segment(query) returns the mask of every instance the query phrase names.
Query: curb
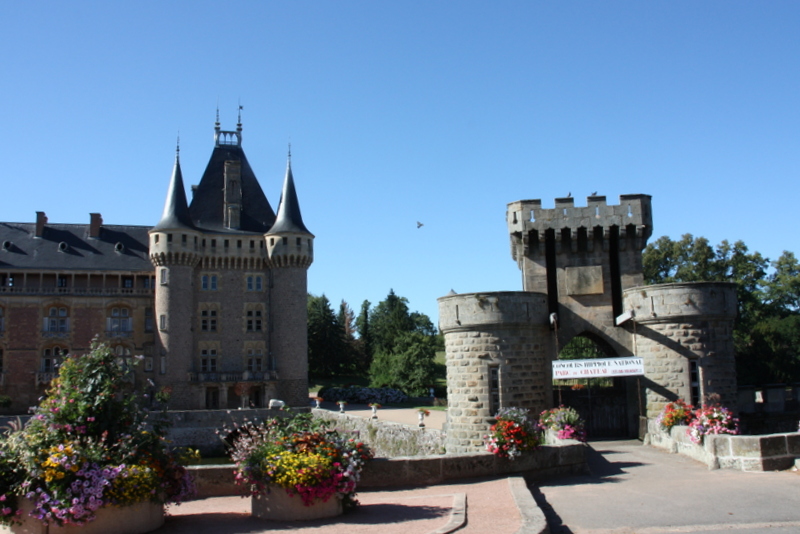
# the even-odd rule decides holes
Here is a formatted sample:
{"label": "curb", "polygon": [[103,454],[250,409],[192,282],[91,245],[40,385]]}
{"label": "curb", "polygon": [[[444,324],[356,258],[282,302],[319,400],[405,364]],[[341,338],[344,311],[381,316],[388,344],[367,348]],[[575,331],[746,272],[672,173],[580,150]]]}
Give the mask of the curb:
{"label": "curb", "polygon": [[516,534],[551,534],[543,511],[539,507],[530,492],[523,477],[508,477],[509,487],[522,520],[522,525]]}

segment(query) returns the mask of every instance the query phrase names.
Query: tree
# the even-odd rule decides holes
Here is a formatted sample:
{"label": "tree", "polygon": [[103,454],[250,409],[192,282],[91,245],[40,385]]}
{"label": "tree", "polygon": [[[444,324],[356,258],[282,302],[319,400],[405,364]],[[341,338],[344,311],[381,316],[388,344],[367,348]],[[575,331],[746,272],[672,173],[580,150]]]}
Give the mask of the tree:
{"label": "tree", "polygon": [[420,396],[427,395],[429,389],[435,381],[435,367],[434,362],[436,347],[435,336],[425,335],[419,332],[404,332],[397,336],[392,351],[379,351],[376,355],[370,370],[371,384],[376,387],[386,386],[399,389],[412,396]]}
{"label": "tree", "polygon": [[374,353],[391,351],[394,346],[396,338],[403,332],[410,332],[416,330],[416,325],[409,313],[407,299],[396,295],[391,289],[386,299],[380,302],[370,314],[369,320]]}
{"label": "tree", "polygon": [[372,362],[373,351],[372,334],[369,317],[371,304],[368,300],[364,300],[361,306],[361,310],[355,322],[358,334],[359,348],[363,365],[363,369],[369,369]]}
{"label": "tree", "polygon": [[[732,244],[724,240],[715,248],[711,247],[706,239],[686,234],[677,242],[665,236],[648,245],[643,254],[643,270],[646,283],[711,281],[734,282],[737,288],[738,312],[733,333],[739,383],[758,384],[800,380],[800,300],[800,265],[792,252],[785,251],[778,260],[772,263],[758,252],[751,253],[741,240]],[[766,274],[771,266],[772,274]]]}
{"label": "tree", "polygon": [[329,377],[347,373],[346,346],[344,336],[344,331],[332,309],[329,300],[325,295],[317,296],[309,294],[307,303],[308,311],[308,347],[309,375],[317,377]]}

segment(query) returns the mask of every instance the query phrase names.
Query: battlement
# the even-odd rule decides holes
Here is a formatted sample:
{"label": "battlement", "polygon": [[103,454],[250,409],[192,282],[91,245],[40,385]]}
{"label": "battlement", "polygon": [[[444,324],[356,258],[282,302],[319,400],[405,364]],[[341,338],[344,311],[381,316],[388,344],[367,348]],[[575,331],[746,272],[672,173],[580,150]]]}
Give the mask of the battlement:
{"label": "battlement", "polygon": [[636,195],[621,195],[619,205],[608,205],[605,196],[588,196],[586,207],[574,206],[574,198],[555,198],[555,208],[543,210],[541,199],[516,201],[508,204],[507,215],[508,228],[511,233],[535,230],[542,231],[548,229],[567,229],[576,230],[580,228],[588,229],[597,227],[608,228],[612,226],[623,227],[633,225],[644,230],[652,231],[651,196],[637,193]]}
{"label": "battlement", "polygon": [[[652,233],[652,221],[651,196],[642,194],[620,195],[619,205],[608,205],[605,196],[588,196],[586,207],[576,206],[572,197],[555,199],[555,208],[543,209],[541,199],[516,201],[508,204],[506,216],[509,233],[512,239],[512,255],[516,260],[518,252],[527,255],[531,245],[545,240],[548,231],[552,231],[559,248],[562,241],[571,241],[571,248],[576,251],[579,240],[584,242],[590,251],[596,238],[607,242],[614,228],[618,229],[622,250],[628,237],[635,240],[634,248],[641,250]],[[520,246],[524,248],[520,251],[516,250]]]}

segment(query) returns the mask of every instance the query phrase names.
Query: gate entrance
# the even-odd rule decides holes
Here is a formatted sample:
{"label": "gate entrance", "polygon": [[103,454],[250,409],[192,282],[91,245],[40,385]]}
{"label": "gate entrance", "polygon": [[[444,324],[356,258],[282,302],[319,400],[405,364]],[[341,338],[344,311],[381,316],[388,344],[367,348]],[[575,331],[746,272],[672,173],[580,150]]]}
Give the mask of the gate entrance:
{"label": "gate entrance", "polygon": [[[629,411],[629,386],[632,381],[632,388],[630,392],[635,400],[635,378],[629,377],[600,378],[553,380],[553,405],[562,405],[574,408],[585,421],[588,439],[608,439],[636,437],[636,428],[631,422],[631,414],[635,420],[637,411],[635,403]],[[604,348],[588,337],[576,336],[559,352],[559,360],[605,358],[614,356],[608,347]]]}

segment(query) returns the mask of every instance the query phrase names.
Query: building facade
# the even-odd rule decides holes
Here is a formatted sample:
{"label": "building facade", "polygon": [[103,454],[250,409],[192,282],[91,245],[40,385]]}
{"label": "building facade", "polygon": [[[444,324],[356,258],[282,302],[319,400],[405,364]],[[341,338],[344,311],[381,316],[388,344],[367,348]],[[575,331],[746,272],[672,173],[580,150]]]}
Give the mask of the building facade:
{"label": "building facade", "polygon": [[313,260],[313,236],[303,223],[289,158],[277,213],[272,208],[243,152],[241,121],[235,131],[224,131],[216,121],[212,155],[189,203],[177,154],[161,219],[154,227],[104,225],[100,213],[90,214],[90,224],[50,224],[44,212],[37,212],[36,223],[0,223],[0,394],[12,398],[11,413],[25,413],[44,392],[65,356],[88,351],[94,338],[107,344],[121,357],[141,356],[143,361],[135,367],[135,377],[154,392],[164,389],[170,392],[172,409],[210,409],[265,405],[273,397],[296,406],[307,404],[307,270]]}

